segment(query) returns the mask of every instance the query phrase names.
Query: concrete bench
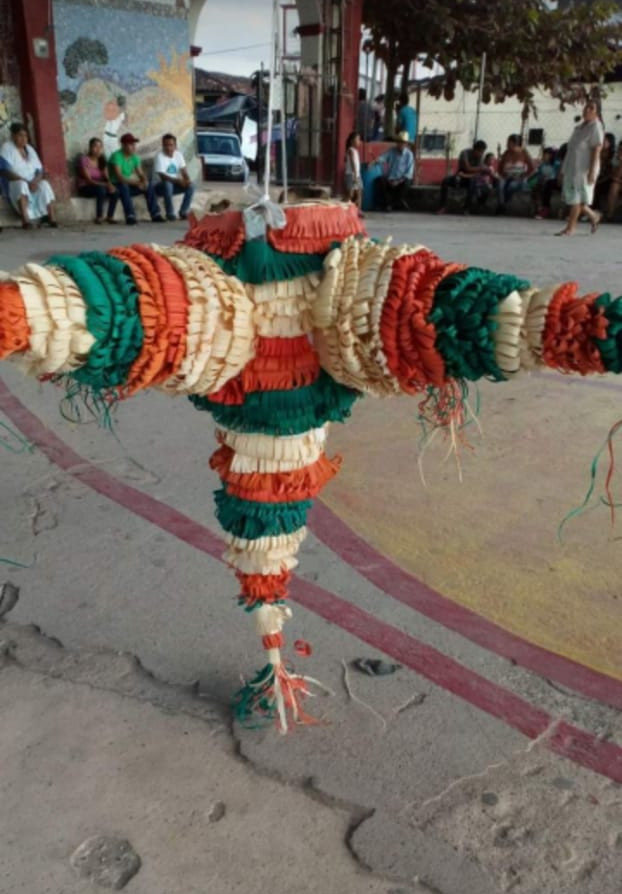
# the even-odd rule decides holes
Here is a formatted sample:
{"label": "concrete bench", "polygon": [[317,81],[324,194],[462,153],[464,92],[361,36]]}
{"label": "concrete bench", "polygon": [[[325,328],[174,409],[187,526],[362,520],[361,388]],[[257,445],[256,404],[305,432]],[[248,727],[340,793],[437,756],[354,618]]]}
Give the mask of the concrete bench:
{"label": "concrete bench", "polygon": [[[437,210],[440,204],[440,185],[413,185],[409,190],[407,196],[407,202],[411,210],[433,212]],[[514,193],[505,209],[510,215],[523,216],[532,216],[534,210],[530,193],[526,192]],[[447,209],[448,213],[463,213],[465,207],[467,194],[466,190],[454,188],[450,188],[448,192]],[[497,207],[496,195],[490,194],[485,205],[476,208],[482,213],[494,214]],[[559,193],[554,193],[552,200],[552,213],[556,215],[560,202]]]}

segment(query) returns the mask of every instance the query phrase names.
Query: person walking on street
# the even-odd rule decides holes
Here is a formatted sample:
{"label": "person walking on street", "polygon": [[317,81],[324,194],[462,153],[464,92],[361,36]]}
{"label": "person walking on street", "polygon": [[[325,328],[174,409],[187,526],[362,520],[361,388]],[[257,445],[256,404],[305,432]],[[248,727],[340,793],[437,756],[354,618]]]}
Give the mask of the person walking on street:
{"label": "person walking on street", "polygon": [[126,133],[120,138],[121,148],[112,154],[108,162],[110,181],[117,188],[124,212],[127,225],[136,225],[136,214],[132,198],[139,195],[145,195],[148,211],[153,222],[162,223],[164,219],[160,211],[153,184],[149,183],[143,171],[140,158],[135,151],[138,138],[130,133]]}
{"label": "person walking on street", "polygon": [[583,112],[583,120],[574,130],[569,142],[561,171],[562,177],[562,196],[564,201],[570,208],[566,227],[554,235],[563,236],[574,236],[578,220],[585,213],[591,224],[591,232],[595,233],[601,220],[602,215],[590,207],[593,201],[595,185],[598,177],[600,164],[600,154],[604,137],[604,130],[600,121],[598,105],[593,99],[586,103]]}
{"label": "person walking on street", "polygon": [[178,218],[183,221],[187,218],[194,192],[194,188],[187,171],[186,164],[183,154],[177,148],[177,141],[175,136],[171,134],[165,134],[162,138],[162,150],[156,154],[154,167],[155,189],[156,195],[164,198],[166,218],[170,221],[176,220],[173,204],[173,195],[184,194]]}

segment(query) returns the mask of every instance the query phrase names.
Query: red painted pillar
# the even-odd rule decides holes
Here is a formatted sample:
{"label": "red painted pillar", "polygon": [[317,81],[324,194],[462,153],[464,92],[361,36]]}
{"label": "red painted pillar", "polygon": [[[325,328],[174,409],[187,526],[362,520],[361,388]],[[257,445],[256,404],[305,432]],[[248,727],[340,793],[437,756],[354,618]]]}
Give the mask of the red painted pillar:
{"label": "red painted pillar", "polygon": [[69,198],[70,190],[57,84],[57,69],[52,14],[52,3],[47,0],[13,0],[20,70],[20,88],[23,116],[26,124],[33,123],[37,150],[49,175],[57,197],[61,201]]}
{"label": "red painted pillar", "polygon": [[342,47],[340,81],[337,115],[337,136],[336,143],[337,149],[333,167],[334,179],[333,187],[338,196],[343,190],[345,155],[345,143],[348,136],[355,128],[358,98],[359,64],[363,0],[345,0],[342,7],[343,12],[342,25]]}

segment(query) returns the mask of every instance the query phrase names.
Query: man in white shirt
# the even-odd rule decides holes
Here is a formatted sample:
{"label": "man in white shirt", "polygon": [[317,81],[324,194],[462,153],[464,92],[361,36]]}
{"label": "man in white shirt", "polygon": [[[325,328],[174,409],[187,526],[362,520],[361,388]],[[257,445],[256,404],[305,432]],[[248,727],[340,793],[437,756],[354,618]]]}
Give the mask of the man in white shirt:
{"label": "man in white shirt", "polygon": [[169,221],[176,220],[172,199],[173,195],[184,194],[179,215],[180,220],[186,220],[194,192],[194,187],[189,178],[183,154],[177,148],[177,141],[175,136],[171,134],[165,134],[162,139],[162,150],[156,154],[154,166],[154,182],[156,195],[163,197],[165,205],[166,216]]}
{"label": "man in white shirt", "polygon": [[24,124],[15,123],[10,126],[11,139],[5,142],[0,149],[0,155],[5,163],[3,175],[8,182],[8,195],[11,203],[21,218],[23,229],[31,229],[33,220],[57,228],[54,209],[54,192],[46,178],[42,163],[35,149],[28,144],[28,133]]}

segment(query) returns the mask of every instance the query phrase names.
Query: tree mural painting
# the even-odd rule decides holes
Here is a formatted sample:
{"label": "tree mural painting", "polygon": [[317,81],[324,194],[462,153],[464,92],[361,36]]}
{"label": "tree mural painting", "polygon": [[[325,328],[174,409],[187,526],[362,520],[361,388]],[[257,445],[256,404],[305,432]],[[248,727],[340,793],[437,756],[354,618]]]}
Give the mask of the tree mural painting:
{"label": "tree mural painting", "polygon": [[70,79],[89,78],[94,76],[96,66],[104,66],[108,64],[108,52],[106,47],[101,41],[81,36],[68,47],[63,58],[63,66],[66,74]]}

